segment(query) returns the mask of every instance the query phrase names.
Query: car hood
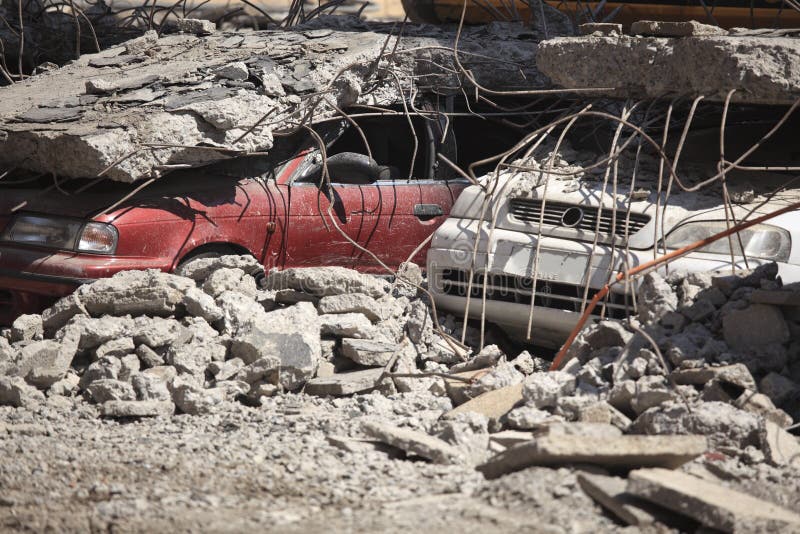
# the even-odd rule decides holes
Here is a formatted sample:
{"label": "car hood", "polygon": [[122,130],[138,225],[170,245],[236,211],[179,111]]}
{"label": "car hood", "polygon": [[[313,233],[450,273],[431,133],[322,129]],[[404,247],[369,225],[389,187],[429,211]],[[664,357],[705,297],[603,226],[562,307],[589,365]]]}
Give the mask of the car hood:
{"label": "car hood", "polygon": [[[674,183],[668,197],[664,186],[659,196],[657,181],[639,179],[632,194],[630,186],[603,182],[592,180],[565,180],[559,175],[543,176],[539,173],[524,172],[520,173],[502,173],[496,181],[486,214],[494,214],[497,228],[527,232],[538,232],[538,221],[525,223],[511,215],[511,199],[527,199],[536,211],[541,202],[569,204],[595,210],[602,206],[603,214],[610,214],[616,208],[618,221],[624,218],[628,208],[632,213],[645,215],[649,222],[634,234],[630,234],[629,244],[633,248],[648,248],[677,225],[692,220],[723,220],[727,217],[720,183],[705,187],[695,192],[683,190]],[[800,193],[797,189],[783,188],[793,178],[786,175],[731,173],[727,181],[738,202],[733,205],[733,217],[738,221],[773,212],[791,203],[800,201]],[[453,210],[453,215],[478,219],[485,196],[480,186],[471,186],[464,191]],[[545,235],[582,240],[592,240],[595,234],[568,228],[551,227],[544,230]],[[599,243],[611,243],[613,238],[600,236]],[[617,243],[622,244],[623,240],[618,238]]]}

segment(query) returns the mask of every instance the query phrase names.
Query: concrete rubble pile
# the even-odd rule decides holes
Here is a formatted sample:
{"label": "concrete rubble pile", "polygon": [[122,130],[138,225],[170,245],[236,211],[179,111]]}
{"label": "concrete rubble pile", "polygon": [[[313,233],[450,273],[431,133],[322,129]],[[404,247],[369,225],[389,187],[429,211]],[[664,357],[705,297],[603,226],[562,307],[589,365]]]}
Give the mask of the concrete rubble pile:
{"label": "concrete rubble pile", "polygon": [[[741,275],[646,275],[638,291],[639,314],[629,329],[623,322],[602,321],[586,329],[569,350],[570,359],[560,371],[547,371],[550,362],[524,352],[511,359],[493,344],[473,353],[436,333],[428,304],[415,285],[425,284],[417,268],[410,264],[396,281],[334,267],[262,272],[253,257],[227,256],[191,261],[177,274],[132,270],[81,288],[40,315],[23,315],[0,338],[0,403],[24,411],[75,407],[106,419],[168,418],[180,413],[201,416],[224,413],[234,405],[273,410],[277,403],[322,397],[333,411],[349,406],[349,400],[401,406],[411,398],[426,409],[393,416],[362,416],[322,428],[329,446],[351,453],[382,451],[393,458],[425,459],[433,463],[476,469],[491,483],[515,476],[517,471],[593,464],[591,471],[570,471],[586,493],[628,524],[673,523],[663,515],[670,509],[709,527],[732,531],[748,526],[800,529],[800,516],[788,511],[794,497],[766,498],[764,491],[741,484],[729,489],[718,482],[735,478],[756,485],[760,473],[786,481],[800,472],[800,442],[786,430],[800,415],[800,362],[796,332],[800,325],[797,288],[781,287],[774,263]],[[451,315],[441,317],[441,332],[457,334],[462,327]],[[763,507],[736,507],[736,499]]]}
{"label": "concrete rubble pile", "polygon": [[[0,167],[17,167],[74,178],[91,178],[100,175],[126,183],[157,176],[171,165],[200,165],[246,152],[268,151],[273,145],[273,131],[288,131],[303,123],[323,120],[354,104],[391,106],[402,100],[401,91],[434,89],[441,94],[460,94],[462,74],[456,69],[452,52],[456,31],[446,28],[408,25],[399,41],[390,24],[369,24],[352,17],[324,17],[292,30],[217,32],[209,22],[189,19],[178,22],[181,33],[160,36],[154,31],[96,54],[85,54],[67,66],[4,88],[0,106]],[[522,26],[499,24],[465,31],[459,44],[463,65],[479,83],[498,89],[538,88],[549,83],[535,68],[536,43]]]}

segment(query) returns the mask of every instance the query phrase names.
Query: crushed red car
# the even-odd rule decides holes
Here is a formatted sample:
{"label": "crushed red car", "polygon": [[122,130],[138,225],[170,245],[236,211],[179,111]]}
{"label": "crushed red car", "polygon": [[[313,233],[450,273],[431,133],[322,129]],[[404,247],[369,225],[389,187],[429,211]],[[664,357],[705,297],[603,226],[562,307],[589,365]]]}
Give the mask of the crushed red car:
{"label": "crushed red car", "polygon": [[[521,137],[516,129],[465,114],[448,121],[437,118],[378,113],[358,118],[354,123],[338,119],[315,128],[325,143],[331,185],[322,185],[322,157],[316,141],[308,134],[279,138],[269,155],[237,158],[200,168],[173,172],[131,195],[140,184],[123,184],[104,180],[87,188],[88,180],[66,180],[54,183],[53,177],[19,175],[0,181],[0,324],[10,324],[19,314],[38,312],[79,285],[129,269],[156,269],[169,272],[198,255],[252,254],[268,269],[304,266],[337,265],[375,273],[385,272],[374,258],[349,241],[368,249],[392,269],[407,259],[443,222],[467,181],[438,160],[439,152],[462,167],[512,146]],[[423,264],[427,247],[421,247],[412,259]],[[476,128],[484,133],[475,141]]]}

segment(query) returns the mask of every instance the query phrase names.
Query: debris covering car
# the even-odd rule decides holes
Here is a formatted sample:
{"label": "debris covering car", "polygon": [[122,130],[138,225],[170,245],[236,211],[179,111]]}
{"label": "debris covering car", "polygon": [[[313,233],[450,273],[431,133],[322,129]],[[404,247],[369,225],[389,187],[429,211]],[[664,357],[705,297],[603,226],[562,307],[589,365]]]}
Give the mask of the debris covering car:
{"label": "debris covering car", "polygon": [[[234,253],[254,255],[266,269],[326,265],[336,265],[385,274],[385,269],[361,249],[366,248],[392,269],[407,260],[445,218],[467,182],[438,164],[436,154],[442,153],[464,165],[515,143],[515,130],[498,125],[492,141],[476,147],[467,134],[478,125],[486,129],[486,121],[465,117],[452,119],[448,134],[443,136],[438,122],[413,117],[413,135],[406,115],[387,111],[388,115],[359,118],[357,127],[342,119],[317,128],[326,143],[330,185],[322,183],[322,156],[310,134],[289,137],[266,156],[234,159],[199,169],[174,172],[130,196],[138,184],[128,185],[105,181],[85,189],[89,181],[78,180],[52,185],[42,178],[39,190],[32,187],[38,181],[4,188],[0,202],[0,320],[6,325],[21,313],[40,311],[54,299],[72,292],[76,286],[129,269],[154,269],[171,272],[193,257]],[[456,153],[459,141],[464,143],[460,161]],[[425,247],[413,259],[424,262]]]}
{"label": "debris covering car", "polygon": [[[485,203],[486,194],[480,185],[467,188],[451,211],[450,217],[435,233],[427,261],[429,284],[437,305],[446,310],[461,314],[469,310],[469,315],[498,324],[515,337],[527,339],[530,322],[532,342],[558,348],[573,329],[589,299],[620,272],[727,229],[725,208],[720,197],[673,192],[668,204],[657,203],[655,194],[647,193],[640,197],[621,187],[614,193],[611,183],[603,191],[603,182],[585,181],[575,188],[574,183],[551,178],[544,195],[544,178],[533,182],[529,173],[515,176],[507,172],[500,177],[494,197]],[[764,263],[776,262],[783,282],[800,282],[800,213],[790,212],[742,232],[730,240],[722,239],[672,262],[660,273],[746,270]],[[798,199],[795,189],[768,198],[756,195],[733,208],[733,217],[737,222],[775,211]],[[635,312],[634,286],[623,284],[612,285],[612,292],[592,314],[621,319]],[[768,181],[762,177],[764,190]],[[532,287],[534,302],[531,308]]]}

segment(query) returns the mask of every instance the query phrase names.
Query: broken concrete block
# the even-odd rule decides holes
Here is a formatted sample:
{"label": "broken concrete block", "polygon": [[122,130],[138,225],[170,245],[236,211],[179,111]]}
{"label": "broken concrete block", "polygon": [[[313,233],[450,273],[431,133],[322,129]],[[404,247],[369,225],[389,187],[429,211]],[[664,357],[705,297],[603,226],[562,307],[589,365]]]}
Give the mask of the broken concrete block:
{"label": "broken concrete block", "polygon": [[797,438],[773,422],[768,420],[764,420],[760,428],[761,448],[766,460],[773,465],[782,466],[788,465],[800,467],[800,443]]}
{"label": "broken concrete block", "polygon": [[193,341],[190,343],[173,346],[168,349],[165,355],[165,362],[173,366],[181,373],[186,373],[197,376],[203,376],[209,364],[215,361],[224,361],[227,353],[227,346],[213,342],[207,342]]}
{"label": "broken concrete block", "polygon": [[773,343],[780,344],[786,343],[790,337],[789,329],[779,308],[774,306],[759,304],[752,304],[746,308],[729,312],[723,318],[723,333],[725,341],[730,347],[736,350],[754,350]]}
{"label": "broken concrete block", "polygon": [[654,271],[645,275],[637,291],[637,303],[639,320],[644,324],[653,324],[657,322],[668,313],[676,311],[678,306],[678,298],[672,288],[658,272]]}
{"label": "broken concrete block", "polygon": [[334,364],[328,361],[321,361],[318,366],[315,378],[328,378],[333,377],[336,371]]}
{"label": "broken concrete block", "polygon": [[43,321],[41,315],[23,314],[13,321],[11,328],[9,340],[13,343],[24,340],[28,340],[41,339],[44,332]]}
{"label": "broken concrete block", "polygon": [[466,389],[465,393],[469,398],[473,398],[487,392],[520,383],[525,379],[525,375],[520,372],[511,364],[507,362],[501,362],[496,366],[477,376],[471,382]]}
{"label": "broken concrete block", "polygon": [[614,439],[618,437],[622,436],[622,431],[618,428],[612,425],[604,423],[570,422],[553,422],[539,427],[534,432],[535,437],[560,436],[575,436],[589,441],[594,440]]}
{"label": "broken concrete block", "polygon": [[363,293],[349,293],[343,294],[327,296],[319,300],[318,309],[321,314],[360,313],[364,315],[374,323],[384,318],[384,311],[381,305],[371,296]]}
{"label": "broken concrete block", "polygon": [[695,458],[707,450],[707,443],[704,436],[642,436],[628,435],[598,439],[582,439],[575,435],[549,435],[512,447],[477,468],[488,478],[494,478],[535,465],[561,465],[581,463],[615,467],[652,467],[659,466],[675,468]]}
{"label": "broken concrete block", "polygon": [[76,354],[78,346],[78,335],[75,330],[61,342],[50,340],[36,341],[25,346],[19,353],[16,367],[18,375],[24,376],[27,382],[42,389],[46,389],[65,376]]}
{"label": "broken concrete block", "polygon": [[462,457],[460,450],[440,439],[418,431],[370,421],[362,423],[362,430],[368,435],[382,442],[406,451],[407,454],[421,457],[430,460],[435,463],[450,464],[459,462]]}
{"label": "broken concrete block", "polygon": [[110,379],[102,379],[94,381],[84,389],[95,403],[100,404],[110,401],[116,400],[121,401],[132,401],[137,399],[136,394],[131,384],[120,380]]}
{"label": "broken concrete block", "polygon": [[633,35],[642,35],[664,37],[690,37],[727,35],[728,31],[718,26],[700,23],[694,20],[686,21],[661,21],[641,20],[632,23],[630,33]]}
{"label": "broken concrete block", "polygon": [[601,401],[584,406],[578,406],[577,421],[582,422],[611,424],[624,431],[630,426],[632,422],[628,417],[605,401]]}
{"label": "broken concrete block", "polygon": [[257,286],[254,278],[241,269],[237,268],[219,268],[211,273],[202,285],[202,289],[208,294],[213,297],[217,297],[226,291],[235,291],[254,298],[257,292]]}
{"label": "broken concrete block", "polygon": [[495,345],[488,345],[482,349],[479,353],[467,361],[453,365],[450,369],[451,373],[458,373],[494,367],[505,355],[501,349]]}
{"label": "broken concrete block", "polygon": [[753,303],[765,304],[779,306],[787,306],[796,307],[800,306],[800,292],[793,290],[777,290],[755,289],[750,295],[750,301]]}
{"label": "broken concrete block", "polygon": [[511,447],[519,444],[528,442],[534,439],[534,433],[530,432],[514,430],[505,430],[490,435],[490,441],[500,444],[505,448]]}
{"label": "broken concrete block", "polygon": [[42,318],[44,330],[49,337],[63,327],[75,316],[81,314],[88,315],[88,312],[80,301],[77,291],[68,296],[64,297],[42,312]]}
{"label": "broken concrete block", "polygon": [[352,438],[345,436],[329,435],[325,438],[331,445],[347,452],[362,454],[377,451],[388,454],[392,458],[396,458],[403,452],[399,449],[375,440],[361,439]]}
{"label": "broken concrete block", "polygon": [[177,27],[180,32],[192,34],[200,36],[211,35],[216,31],[216,24],[209,20],[198,19],[178,18],[176,21]]}
{"label": "broken concrete block", "polygon": [[345,338],[369,339],[375,337],[376,331],[370,320],[361,313],[347,313],[345,314],[327,314],[319,316],[321,334],[326,335]]}
{"label": "broken concrete block", "polygon": [[382,368],[368,369],[341,373],[337,373],[330,377],[325,378],[321,377],[311,379],[306,382],[305,391],[308,395],[327,396],[340,396],[366,392],[378,387],[378,381],[384,372]]}
{"label": "broken concrete block", "polygon": [[797,531],[800,527],[800,515],[771,503],[702,479],[681,472],[664,469],[641,469],[630,472],[627,492],[678,513],[691,517],[706,526],[726,532],[778,532]]}
{"label": "broken concrete block", "polygon": [[800,385],[778,373],[771,372],[759,381],[759,391],[767,396],[779,407],[800,393]]}
{"label": "broken concrete block", "polygon": [[94,352],[94,361],[98,360],[104,357],[109,356],[120,358],[135,351],[135,345],[132,337],[126,337],[128,336],[110,340],[97,347]]}
{"label": "broken concrete block", "polygon": [[34,387],[26,383],[22,377],[16,376],[0,376],[0,406],[25,407],[32,407],[45,401],[44,394]]}
{"label": "broken concrete block", "polygon": [[154,270],[144,271],[123,271],[109,278],[100,279],[88,286],[87,290],[81,295],[81,301],[89,313],[94,316],[109,315],[115,316],[132,315],[144,315],[165,317],[176,313],[178,306],[182,303],[185,292],[194,285],[191,280]]}
{"label": "broken concrete block", "polygon": [[280,379],[281,385],[288,390],[297,389],[307,380],[313,377],[321,357],[320,332],[319,319],[312,303],[302,302],[293,306],[267,313],[263,317],[245,324],[233,339],[231,346],[231,354],[249,364],[262,357],[277,357],[281,360]]}
{"label": "broken concrete block", "polygon": [[[241,368],[231,379],[238,380],[248,384],[254,384],[257,382],[264,382],[278,385],[281,362],[278,358],[272,357],[263,357]],[[221,379],[218,381],[223,381],[226,379]]]}
{"label": "broken concrete block", "polygon": [[676,369],[670,374],[670,378],[677,384],[684,385],[703,385],[716,378],[719,382],[729,383],[744,389],[751,390],[756,390],[755,381],[747,367],[743,364],[734,364],[715,367],[706,366],[697,368],[681,369]]}
{"label": "broken concrete block", "polygon": [[112,80],[105,78],[95,78],[87,80],[85,84],[86,94],[105,94],[132,89],[137,89],[154,83],[160,80],[160,76],[152,74],[146,74],[142,75],[134,75]]}
{"label": "broken concrete block", "polygon": [[568,373],[561,371],[554,371],[550,372],[534,373],[526,377],[523,388],[523,396],[526,402],[532,404],[538,408],[549,407],[554,407],[561,396],[571,395],[575,390],[575,377]]}
{"label": "broken concrete block", "polygon": [[578,474],[578,481],[581,488],[593,499],[628,525],[637,526],[643,526],[652,525],[663,513],[659,514],[656,507],[646,501],[637,498],[627,492],[627,479],[583,472]]}
{"label": "broken concrete block", "polygon": [[178,376],[170,381],[168,385],[175,406],[182,412],[191,415],[197,415],[211,413],[215,410],[218,405],[226,400],[227,392],[222,388],[216,388],[206,389],[189,379]]}
{"label": "broken concrete block", "polygon": [[214,323],[223,318],[223,311],[216,303],[213,297],[199,288],[194,287],[185,292],[183,303],[188,313],[196,317],[201,317],[209,323]]}
{"label": "broken concrete block", "polygon": [[752,391],[744,391],[739,397],[735,399],[734,404],[736,407],[751,413],[759,415],[783,428],[790,426],[793,421],[791,416],[784,411],[776,407],[768,396],[760,393],[756,393]]}
{"label": "broken concrete block", "polygon": [[388,364],[391,359],[402,347],[395,343],[365,339],[358,339],[346,338],[342,340],[341,354],[358,364],[366,366],[378,366],[382,367]]}
{"label": "broken concrete block", "polygon": [[389,282],[342,267],[319,267],[317,268],[296,268],[269,272],[265,280],[266,288],[275,290],[286,289],[292,289],[320,297],[356,293],[363,293],[377,299],[389,293],[391,288]]}
{"label": "broken concrete block", "polygon": [[487,392],[464,403],[443,415],[444,418],[452,417],[460,413],[473,412],[482,414],[491,419],[498,419],[506,414],[510,411],[517,405],[523,402],[523,384],[517,384],[510,386]]}
{"label": "broken concrete block", "polygon": [[115,418],[172,416],[176,407],[171,400],[112,400],[104,403],[100,406],[100,412],[102,416]]}
{"label": "broken concrete block", "polygon": [[455,372],[451,369],[450,376],[444,380],[445,389],[447,394],[456,406],[466,402],[471,398],[468,394],[470,386],[472,381],[487,373],[487,369],[480,369],[469,371]]}
{"label": "broken concrete block", "polygon": [[[175,368],[170,366],[169,369],[173,369],[172,376],[166,375],[160,376],[150,373],[141,373],[132,377],[131,382],[137,399],[141,401],[171,401],[171,394],[167,386],[169,380],[174,377],[176,373]],[[148,369],[149,371],[156,368]]]}
{"label": "broken concrete block", "polygon": [[313,295],[292,289],[283,289],[285,290],[280,290],[275,293],[274,299],[276,303],[287,306],[302,302],[310,302],[316,306],[320,299]]}
{"label": "broken concrete block", "polygon": [[747,445],[759,446],[759,417],[722,402],[705,402],[687,406],[681,401],[661,405],[644,412],[636,419],[631,427],[630,432],[654,435],[659,434],[699,434],[707,436],[712,447],[735,446],[744,449]]}
{"label": "broken concrete block", "polygon": [[601,35],[622,35],[622,25],[613,23],[584,23],[579,26],[580,35],[588,35],[597,33]]}
{"label": "broken concrete block", "polygon": [[223,362],[213,362],[209,365],[208,370],[215,378],[215,380],[222,381],[230,379],[238,373],[245,365],[244,361],[240,358],[232,358]]}
{"label": "broken concrete block", "polygon": [[534,430],[550,422],[559,421],[564,421],[563,417],[556,415],[552,415],[549,411],[542,410],[530,405],[524,405],[516,407],[505,416],[505,420],[509,427],[520,430]]}

